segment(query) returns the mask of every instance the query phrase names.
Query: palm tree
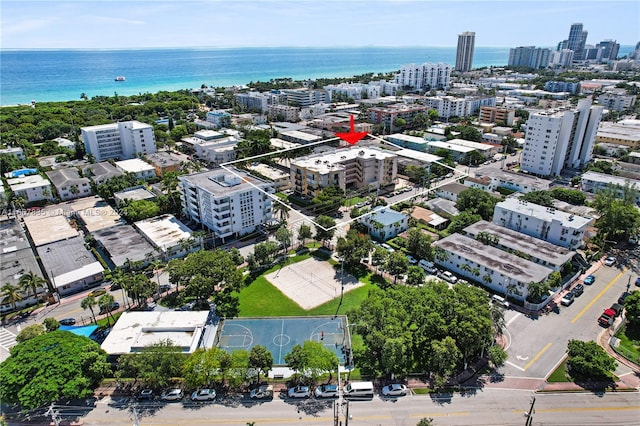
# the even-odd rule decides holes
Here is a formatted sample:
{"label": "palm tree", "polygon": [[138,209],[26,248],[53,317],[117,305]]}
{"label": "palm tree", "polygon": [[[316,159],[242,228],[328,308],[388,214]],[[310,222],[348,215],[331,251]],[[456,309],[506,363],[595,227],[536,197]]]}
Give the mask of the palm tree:
{"label": "palm tree", "polygon": [[[110,322],[109,317],[113,318],[112,313],[111,315],[112,307],[115,301],[113,296],[107,293],[107,294],[102,295],[98,300],[98,307],[99,305],[101,311],[105,310],[107,312],[107,316],[108,326],[110,326]],[[115,319],[114,322],[115,324]]]}
{"label": "palm tree", "polygon": [[91,312],[93,319],[94,323],[97,323],[94,310],[93,307],[97,306],[97,302],[93,296],[89,296],[87,297],[81,301],[81,305],[80,306],[84,309],[89,309]]}
{"label": "palm tree", "polygon": [[2,303],[9,303],[12,305],[14,312],[16,309],[16,302],[23,300],[21,289],[17,286],[9,283],[5,283],[0,289],[0,297],[2,297]]}
{"label": "palm tree", "polygon": [[156,275],[158,286],[160,286],[159,278],[159,274],[158,273],[159,269],[165,265],[165,263],[161,260],[157,259],[153,261],[152,261],[150,265],[153,271]]}
{"label": "palm tree", "polygon": [[286,224],[288,219],[289,219],[290,213],[289,208],[287,205],[280,201],[274,201],[273,206],[273,210],[279,219],[283,224]]}
{"label": "palm tree", "polygon": [[43,278],[37,275],[32,271],[31,271],[21,276],[19,280],[19,284],[23,289],[32,291],[34,298],[38,299],[37,298],[37,292],[38,288],[45,288],[45,285],[49,283]]}

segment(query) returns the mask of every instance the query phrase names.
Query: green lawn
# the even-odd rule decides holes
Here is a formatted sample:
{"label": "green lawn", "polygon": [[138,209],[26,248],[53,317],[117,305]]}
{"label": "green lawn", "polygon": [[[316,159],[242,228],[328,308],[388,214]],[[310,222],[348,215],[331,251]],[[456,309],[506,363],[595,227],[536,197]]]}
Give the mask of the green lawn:
{"label": "green lawn", "polygon": [[547,382],[551,383],[564,382],[571,382],[572,380],[568,378],[566,367],[566,361],[560,364],[547,379]]}
{"label": "green lawn", "polygon": [[307,311],[286,296],[278,289],[266,280],[265,276],[260,276],[249,285],[242,290],[239,295],[240,312],[239,317],[270,316],[303,316],[344,314],[350,310],[359,306],[366,297],[372,285],[368,284],[353,290],[345,293],[341,305],[339,297]]}
{"label": "green lawn", "polygon": [[615,337],[621,340],[618,347],[614,348],[615,351],[624,357],[635,363],[640,361],[640,332],[627,332],[627,327],[626,325],[618,330]]}

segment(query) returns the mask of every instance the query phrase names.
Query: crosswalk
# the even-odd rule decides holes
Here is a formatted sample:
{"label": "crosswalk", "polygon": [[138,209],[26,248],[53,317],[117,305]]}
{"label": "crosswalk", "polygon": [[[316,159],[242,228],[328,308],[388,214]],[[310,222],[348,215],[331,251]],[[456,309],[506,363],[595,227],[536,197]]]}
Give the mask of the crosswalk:
{"label": "crosswalk", "polygon": [[17,344],[16,337],[16,335],[4,328],[0,328],[0,346],[5,349],[8,350]]}

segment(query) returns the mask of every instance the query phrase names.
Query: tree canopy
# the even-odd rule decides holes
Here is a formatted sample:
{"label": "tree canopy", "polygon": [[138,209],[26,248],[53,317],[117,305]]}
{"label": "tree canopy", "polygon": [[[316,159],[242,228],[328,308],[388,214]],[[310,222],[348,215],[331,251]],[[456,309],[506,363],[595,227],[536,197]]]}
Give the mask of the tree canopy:
{"label": "tree canopy", "polygon": [[158,388],[167,386],[172,378],[180,376],[186,357],[181,348],[175,345],[170,340],[166,340],[161,342],[147,346],[138,352],[125,354],[119,356],[116,376],[120,378],[133,378],[137,381],[140,381],[147,386]]}
{"label": "tree canopy", "polygon": [[500,200],[500,199],[491,195],[482,189],[476,188],[470,188],[462,191],[458,194],[456,205],[456,207],[462,212],[478,213],[484,220],[490,221],[493,215],[495,206]]}
{"label": "tree canopy", "polygon": [[[493,338],[492,320],[486,291],[458,283],[451,289],[444,283],[432,281],[420,288],[404,286],[390,287],[384,290],[377,288],[372,290],[362,304],[349,315],[355,325],[355,330],[363,339],[364,347],[354,353],[357,363],[366,374],[394,373],[401,376],[413,372],[431,373],[435,375],[446,375],[490,346]],[[431,348],[434,341],[438,341],[438,355],[424,348]]]}
{"label": "tree canopy", "polygon": [[602,379],[608,377],[610,371],[616,370],[617,362],[611,357],[607,353],[603,348],[593,341],[586,342],[572,339],[568,343],[568,355],[567,364],[570,374],[576,378],[598,378]]}
{"label": "tree canopy", "polygon": [[4,402],[19,403],[24,409],[31,409],[65,398],[84,398],[92,395],[95,388],[99,385],[100,381],[110,373],[110,366],[106,361],[106,354],[97,343],[88,338],[65,331],[58,330],[33,337],[11,348],[11,356],[0,365],[0,396]]}

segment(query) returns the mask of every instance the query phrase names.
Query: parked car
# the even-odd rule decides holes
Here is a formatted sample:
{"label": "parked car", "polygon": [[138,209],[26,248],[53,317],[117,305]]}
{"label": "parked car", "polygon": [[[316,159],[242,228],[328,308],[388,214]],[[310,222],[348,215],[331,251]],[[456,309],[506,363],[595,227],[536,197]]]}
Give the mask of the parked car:
{"label": "parked car", "polygon": [[94,290],[87,294],[87,297],[98,297],[102,295],[106,294],[107,291],[103,288],[99,288],[99,289]]}
{"label": "parked car", "polygon": [[572,289],[564,295],[561,300],[561,304],[565,306],[568,306],[572,304],[574,300],[575,296],[575,295]]}
{"label": "parked car", "polygon": [[588,275],[584,280],[584,284],[590,285],[594,283],[595,281],[595,276],[593,275]]}
{"label": "parked car", "polygon": [[618,300],[618,304],[624,305],[624,303],[626,299],[631,293],[629,292],[625,292],[623,293],[622,293]]}
{"label": "parked car", "polygon": [[100,315],[107,314],[105,313],[111,312],[115,310],[119,309],[120,306],[118,302],[113,302],[110,307],[102,307],[99,312]]}
{"label": "parked car", "polygon": [[385,396],[403,396],[407,394],[407,387],[403,384],[389,384],[391,385],[384,386],[382,389],[382,394]]}
{"label": "parked car", "polygon": [[172,286],[168,284],[164,284],[159,286],[159,292],[162,293],[170,291],[171,287]]}
{"label": "parked car", "polygon": [[60,325],[71,326],[76,324],[76,320],[73,318],[65,318],[58,321]]}
{"label": "parked car", "polygon": [[269,399],[273,397],[273,386],[271,385],[263,385],[256,388],[254,388],[250,393],[250,398],[253,399]]}
{"label": "parked car", "polygon": [[406,255],[408,262],[410,265],[414,265],[418,263],[418,261],[411,255]]}
{"label": "parked car", "polygon": [[457,281],[457,277],[454,275],[449,271],[444,271],[442,274],[442,279],[452,284],[455,284]]}
{"label": "parked car", "polygon": [[120,283],[112,283],[109,289],[111,291],[120,290],[122,287]]}
{"label": "parked car", "polygon": [[640,286],[640,277],[637,277],[635,283],[636,286]]}
{"label": "parked car", "polygon": [[584,286],[581,284],[577,284],[574,288],[573,290],[575,297],[578,297],[582,295],[584,291]]}
{"label": "parked car", "polygon": [[618,317],[622,312],[624,308],[622,304],[615,303],[611,305],[610,309],[614,311],[615,314],[614,317]]}
{"label": "parked car", "polygon": [[288,394],[289,398],[309,398],[311,395],[310,388],[307,386],[298,386],[290,388],[289,387]]}
{"label": "parked car", "polygon": [[604,311],[598,319],[598,323],[602,326],[604,327],[608,327],[612,325],[614,321],[616,314],[614,310],[609,308]]}
{"label": "parked car", "polygon": [[164,401],[177,401],[182,399],[184,395],[182,389],[177,388],[173,388],[165,391],[161,394],[161,399]]}
{"label": "parked car", "polygon": [[137,399],[140,400],[153,400],[154,396],[154,392],[153,389],[147,389],[142,389],[137,395]]}
{"label": "parked car", "polygon": [[329,384],[325,384],[320,386],[315,389],[315,396],[318,398],[330,398],[339,396],[339,390],[337,385]]}
{"label": "parked car", "polygon": [[607,266],[611,266],[615,265],[616,261],[616,258],[612,256],[610,256],[605,259],[604,264]]}
{"label": "parked car", "polygon": [[201,389],[193,392],[191,396],[191,400],[196,401],[210,401],[215,399],[217,395],[215,389],[210,389],[204,388],[206,389]]}

